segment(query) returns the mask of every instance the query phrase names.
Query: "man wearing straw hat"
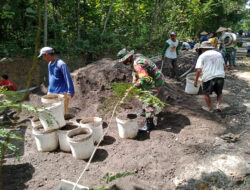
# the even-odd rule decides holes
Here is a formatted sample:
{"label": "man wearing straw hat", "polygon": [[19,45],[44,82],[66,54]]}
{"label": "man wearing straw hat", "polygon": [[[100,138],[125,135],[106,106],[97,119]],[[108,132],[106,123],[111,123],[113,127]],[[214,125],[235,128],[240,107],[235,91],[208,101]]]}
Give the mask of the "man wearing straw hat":
{"label": "man wearing straw hat", "polygon": [[196,64],[196,76],[194,84],[195,87],[197,87],[198,80],[201,73],[202,73],[202,84],[204,96],[207,106],[202,106],[202,109],[209,112],[213,112],[213,107],[211,101],[210,95],[214,91],[217,95],[217,102],[216,109],[217,111],[221,111],[222,96],[222,92],[224,83],[225,73],[226,68],[225,64],[224,59],[221,53],[215,50],[211,43],[207,41],[205,41],[201,43],[200,49],[202,50],[202,54],[199,57]]}
{"label": "man wearing straw hat", "polygon": [[210,37],[206,31],[204,31],[200,33],[201,37],[200,38],[200,43],[202,43],[204,41],[208,41],[208,40]]}
{"label": "man wearing straw hat", "polygon": [[72,99],[73,97],[75,92],[74,91],[74,86],[66,63],[62,60],[56,57],[55,57],[53,48],[49,47],[43,47],[40,51],[38,58],[42,57],[47,63],[48,61],[49,79],[48,94],[64,94],[64,114],[68,114],[69,95]]}
{"label": "man wearing straw hat", "polygon": [[[220,34],[219,42],[220,46],[219,49],[224,53],[226,61],[226,65],[228,61],[229,63],[229,69],[232,69],[233,61],[233,55],[234,45],[236,42],[236,35],[228,31],[228,28],[221,27],[216,31],[219,35]],[[230,31],[232,29],[230,28],[229,28]]]}
{"label": "man wearing straw hat", "polygon": [[227,32],[232,33],[234,34],[235,38],[235,42],[236,43],[232,44],[232,66],[233,66],[237,65],[235,63],[236,56],[236,52],[238,48],[236,34],[232,32],[234,31],[230,28],[227,28]]}
{"label": "man wearing straw hat", "polygon": [[[120,62],[126,65],[131,65],[133,70],[132,77],[133,75],[133,79],[132,81],[135,85],[137,87],[141,88],[145,90],[150,90],[154,96],[157,96],[160,90],[160,89],[164,83],[161,72],[160,71],[154,63],[149,59],[145,57],[141,54],[136,54],[135,55],[134,50],[130,51],[128,51],[124,48],[118,52],[117,57],[119,58],[119,62]],[[149,131],[154,129],[155,127],[153,120],[155,113],[155,109],[153,105],[143,105],[143,112],[138,115],[145,117],[146,117],[146,122],[143,128],[139,129],[141,131]]]}
{"label": "man wearing straw hat", "polygon": [[219,27],[216,31],[217,35],[219,40],[218,41],[219,48],[221,51],[223,43],[222,37],[221,39],[223,33],[227,31],[227,28],[223,27]]}

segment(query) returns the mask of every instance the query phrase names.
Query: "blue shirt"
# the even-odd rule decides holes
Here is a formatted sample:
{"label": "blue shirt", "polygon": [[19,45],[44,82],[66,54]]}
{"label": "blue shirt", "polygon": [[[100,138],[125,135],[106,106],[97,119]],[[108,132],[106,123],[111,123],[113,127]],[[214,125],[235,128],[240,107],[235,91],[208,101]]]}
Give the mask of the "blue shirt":
{"label": "blue shirt", "polygon": [[209,41],[207,40],[211,37],[208,35],[206,37],[202,35],[200,38],[200,42],[207,41]]}
{"label": "blue shirt", "polygon": [[54,94],[61,94],[63,93],[74,94],[74,88],[72,80],[67,66],[65,62],[64,62],[60,59],[56,58],[56,60],[54,64],[51,64],[51,61],[48,65],[49,75],[49,83],[48,92]]}

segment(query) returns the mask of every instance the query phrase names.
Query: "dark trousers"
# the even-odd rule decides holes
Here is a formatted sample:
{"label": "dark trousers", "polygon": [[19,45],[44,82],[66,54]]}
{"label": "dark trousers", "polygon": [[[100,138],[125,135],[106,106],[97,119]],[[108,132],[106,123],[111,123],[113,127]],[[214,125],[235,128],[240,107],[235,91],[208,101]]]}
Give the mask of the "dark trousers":
{"label": "dark trousers", "polygon": [[177,73],[177,59],[172,59],[165,57],[164,60],[163,67],[163,71],[162,71],[165,76],[168,76],[172,78],[176,77]]}

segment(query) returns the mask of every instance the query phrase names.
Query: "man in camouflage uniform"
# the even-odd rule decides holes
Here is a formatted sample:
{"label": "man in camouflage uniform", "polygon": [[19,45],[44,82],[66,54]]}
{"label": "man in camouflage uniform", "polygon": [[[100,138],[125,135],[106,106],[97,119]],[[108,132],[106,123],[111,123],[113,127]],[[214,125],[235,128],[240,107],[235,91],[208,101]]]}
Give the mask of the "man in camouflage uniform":
{"label": "man in camouflage uniform", "polygon": [[228,44],[230,45],[226,44],[225,45],[226,40],[225,36],[231,34],[232,34],[230,30],[232,29],[230,27],[229,30],[227,28],[221,27],[215,32],[217,32],[219,36],[219,40],[218,43],[220,46],[219,45],[219,50],[222,51],[225,57],[226,64],[226,66],[228,61],[229,63],[229,67],[227,68],[232,69],[233,61],[233,55],[234,47],[234,43]]}
{"label": "man in camouflage uniform", "polygon": [[[125,48],[118,52],[117,56],[120,60],[119,61],[126,65],[131,65],[133,69],[133,73],[132,74],[133,78],[132,82],[136,85],[134,86],[141,88],[145,90],[149,90],[151,91],[153,95],[157,96],[160,90],[160,89],[164,82],[162,75],[160,71],[154,63],[149,59],[145,57],[141,54],[135,54],[133,50],[129,52]],[[155,114],[155,108],[151,105],[143,105],[143,112],[139,115],[141,116],[145,116],[146,118],[146,123],[144,127],[138,130],[143,131],[147,131],[151,130],[155,128],[155,126],[153,122],[153,118]]]}

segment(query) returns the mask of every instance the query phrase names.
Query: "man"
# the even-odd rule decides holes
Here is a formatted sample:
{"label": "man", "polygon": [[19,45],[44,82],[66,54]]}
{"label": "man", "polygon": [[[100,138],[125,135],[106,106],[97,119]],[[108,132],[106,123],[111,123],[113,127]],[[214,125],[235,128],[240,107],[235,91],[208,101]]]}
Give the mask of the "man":
{"label": "man", "polygon": [[2,78],[0,82],[0,87],[3,86],[4,86],[4,88],[8,90],[17,91],[17,87],[16,86],[12,81],[8,80],[8,75],[4,74],[3,73]]}
{"label": "man", "polygon": [[208,41],[208,40],[210,37],[206,31],[204,31],[200,33],[201,37],[200,38],[200,43],[202,43],[204,41]]}
{"label": "man", "polygon": [[184,41],[182,44],[182,48],[180,49],[185,50],[190,50],[191,48],[191,47],[187,41]]}
{"label": "man", "polygon": [[[134,51],[128,51],[124,48],[118,52],[117,57],[119,58],[119,62],[121,62],[126,65],[131,65],[133,70],[132,74],[133,78],[132,82],[136,85],[135,86],[146,90],[150,90],[153,94],[153,95],[157,96],[160,90],[160,89],[164,82],[162,78],[162,75],[160,71],[154,63],[149,59],[145,57],[141,54],[134,54]],[[153,106],[151,105],[143,105],[143,113],[140,114],[140,116],[146,116],[146,122],[144,127],[138,130],[143,131],[148,131],[154,129],[155,127],[153,120],[155,114],[155,110]]]}
{"label": "man", "polygon": [[69,95],[72,99],[73,98],[75,91],[74,93],[74,88],[72,80],[67,66],[65,62],[60,59],[55,57],[53,48],[49,47],[43,47],[40,51],[40,56],[39,54],[38,58],[42,57],[47,63],[48,61],[49,81],[48,94],[64,94],[64,111],[66,115],[68,113]]}
{"label": "man", "polygon": [[171,32],[170,35],[170,39],[169,39],[165,42],[164,47],[162,51],[162,61],[164,61],[163,66],[163,73],[166,74],[164,75],[169,74],[171,78],[175,78],[177,73],[177,57],[179,54],[179,42],[176,38],[177,34],[175,32]]}
{"label": "man", "polygon": [[202,53],[199,57],[196,64],[196,78],[194,84],[195,87],[197,87],[198,80],[201,73],[202,73],[203,91],[205,100],[207,104],[207,107],[203,105],[202,109],[209,112],[213,112],[213,108],[211,102],[210,94],[212,94],[213,90],[217,95],[217,102],[216,109],[217,111],[221,111],[222,96],[222,91],[224,83],[225,72],[226,68],[225,63],[223,57],[221,53],[215,50],[211,43],[207,41],[203,41],[200,47],[201,51],[202,49]]}
{"label": "man", "polygon": [[[236,54],[238,47],[237,42],[237,38],[235,33],[234,36],[236,40],[234,44],[233,43],[232,52],[232,66],[235,67],[236,66],[235,62],[236,58]],[[229,28],[228,27],[227,32],[233,33],[233,32],[231,28]]]}
{"label": "man", "polygon": [[218,45],[217,47],[218,43],[218,38],[216,37],[216,33],[211,32],[209,35],[210,38],[208,40],[212,45],[215,49],[218,49]]}
{"label": "man", "polygon": [[227,31],[227,28],[223,27],[219,27],[216,31],[218,39],[218,43],[219,49],[220,51],[222,49],[223,43],[222,37],[223,33]]}

